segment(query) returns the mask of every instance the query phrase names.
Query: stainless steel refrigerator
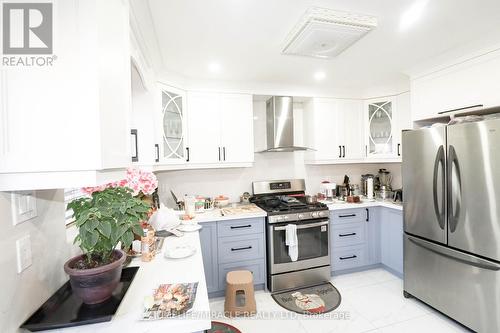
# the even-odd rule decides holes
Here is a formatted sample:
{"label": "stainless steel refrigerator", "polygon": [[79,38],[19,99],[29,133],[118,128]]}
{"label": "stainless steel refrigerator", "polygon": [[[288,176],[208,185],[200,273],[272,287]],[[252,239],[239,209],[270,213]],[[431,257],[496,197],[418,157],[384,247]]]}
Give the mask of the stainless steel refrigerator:
{"label": "stainless steel refrigerator", "polygon": [[480,332],[500,332],[500,119],[490,119],[482,121],[408,131],[403,133],[403,162],[402,166],[404,205],[404,286],[405,296],[412,295],[473,330]]}

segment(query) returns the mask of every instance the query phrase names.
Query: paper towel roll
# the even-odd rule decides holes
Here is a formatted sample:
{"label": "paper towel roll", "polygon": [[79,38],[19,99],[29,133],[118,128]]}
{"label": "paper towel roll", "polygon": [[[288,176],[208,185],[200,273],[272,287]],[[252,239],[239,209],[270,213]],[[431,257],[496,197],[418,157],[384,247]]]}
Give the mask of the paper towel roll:
{"label": "paper towel roll", "polygon": [[368,178],[367,181],[367,199],[373,199],[374,195],[374,187],[373,178]]}

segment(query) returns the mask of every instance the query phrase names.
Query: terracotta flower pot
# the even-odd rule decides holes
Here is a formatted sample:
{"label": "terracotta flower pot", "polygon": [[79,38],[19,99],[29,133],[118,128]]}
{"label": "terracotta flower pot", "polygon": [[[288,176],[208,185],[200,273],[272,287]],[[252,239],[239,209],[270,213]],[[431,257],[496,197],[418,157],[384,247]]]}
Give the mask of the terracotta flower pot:
{"label": "terracotta flower pot", "polygon": [[121,278],[122,266],[126,258],[126,254],[121,250],[113,250],[120,257],[112,263],[92,269],[78,269],[72,268],[77,261],[85,257],[85,255],[76,256],[67,261],[64,266],[64,270],[70,277],[70,282],[73,292],[86,304],[95,304],[104,302],[111,297]]}

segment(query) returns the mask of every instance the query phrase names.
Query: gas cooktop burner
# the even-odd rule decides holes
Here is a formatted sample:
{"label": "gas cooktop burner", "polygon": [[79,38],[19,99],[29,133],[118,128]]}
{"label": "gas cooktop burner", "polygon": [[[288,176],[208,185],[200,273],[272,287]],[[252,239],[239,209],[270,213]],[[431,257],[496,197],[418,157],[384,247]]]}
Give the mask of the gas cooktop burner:
{"label": "gas cooktop burner", "polygon": [[270,215],[278,214],[295,213],[322,210],[327,210],[328,208],[324,203],[307,204],[305,201],[305,197],[277,196],[264,196],[262,197],[254,197],[250,200],[261,208],[265,210]]}

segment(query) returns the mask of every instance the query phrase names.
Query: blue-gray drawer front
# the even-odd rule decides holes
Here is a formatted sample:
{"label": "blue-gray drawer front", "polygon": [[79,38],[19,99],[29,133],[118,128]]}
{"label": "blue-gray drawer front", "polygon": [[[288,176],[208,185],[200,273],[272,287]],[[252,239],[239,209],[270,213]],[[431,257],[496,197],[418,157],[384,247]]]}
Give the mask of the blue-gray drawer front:
{"label": "blue-gray drawer front", "polygon": [[219,266],[219,290],[225,290],[226,286],[226,277],[227,273],[231,271],[242,270],[247,270],[253,273],[253,281],[254,285],[259,284],[265,283],[265,263],[264,259],[259,259],[261,260],[256,260],[234,263],[223,264]]}
{"label": "blue-gray drawer front", "polygon": [[367,214],[366,209],[362,208],[357,208],[359,209],[346,209],[335,211],[331,213],[331,219],[334,224],[348,223],[357,222],[366,222],[367,218],[368,218]]}
{"label": "blue-gray drawer front", "polygon": [[222,237],[243,235],[263,233],[264,231],[264,218],[255,218],[251,219],[242,219],[226,221],[218,222],[218,237]]}
{"label": "blue-gray drawer front", "polygon": [[264,258],[264,234],[255,234],[251,235],[228,237],[220,237],[218,240],[218,255],[219,263],[224,263],[239,262],[245,260],[253,260],[259,258]]}

